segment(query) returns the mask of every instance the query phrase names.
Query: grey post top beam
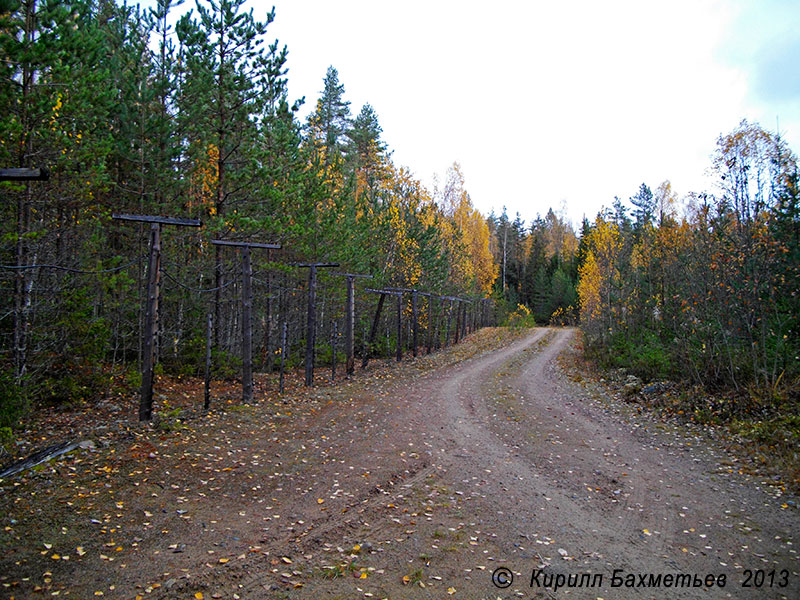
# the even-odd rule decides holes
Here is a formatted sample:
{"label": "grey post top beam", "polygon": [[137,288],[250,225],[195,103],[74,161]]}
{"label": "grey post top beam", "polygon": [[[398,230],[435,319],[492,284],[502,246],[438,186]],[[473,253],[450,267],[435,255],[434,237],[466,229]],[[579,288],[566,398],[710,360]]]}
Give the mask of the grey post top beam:
{"label": "grey post top beam", "polygon": [[373,277],[372,275],[360,274],[347,273],[335,272],[330,272],[329,275],[336,276],[341,276],[351,278],[361,278],[372,279]]}
{"label": "grey post top beam", "polygon": [[307,268],[311,267],[318,268],[338,267],[340,263],[288,263],[288,266]]}
{"label": "grey post top beam", "polygon": [[384,295],[401,296],[403,292],[396,290],[380,290],[365,288],[366,292],[383,294]]}
{"label": "grey post top beam", "polygon": [[193,219],[166,217],[160,216],[146,215],[112,214],[112,219],[118,220],[129,221],[154,223],[168,225],[202,227],[202,222],[198,219]]}
{"label": "grey post top beam", "polygon": [[49,179],[49,171],[45,168],[2,168],[0,171],[0,181],[44,181]]}
{"label": "grey post top beam", "polygon": [[276,243],[267,243],[245,242],[221,240],[210,240],[213,245],[225,246],[254,248],[271,249],[281,249],[281,245]]}

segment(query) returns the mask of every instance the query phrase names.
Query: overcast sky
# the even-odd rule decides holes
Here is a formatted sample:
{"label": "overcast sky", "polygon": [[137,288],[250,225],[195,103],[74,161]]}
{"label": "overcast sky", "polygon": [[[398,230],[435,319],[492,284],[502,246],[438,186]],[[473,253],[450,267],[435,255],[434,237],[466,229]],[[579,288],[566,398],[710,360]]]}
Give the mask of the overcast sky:
{"label": "overcast sky", "polygon": [[[527,222],[550,207],[564,207],[574,223],[612,203],[614,196],[629,199],[643,181],[654,189],[667,178],[679,194],[713,189],[714,182],[705,177],[718,135],[732,131],[743,117],[774,131],[779,118],[780,130],[796,153],[800,150],[800,7],[797,0],[543,1],[495,0],[491,3],[466,0],[275,0],[276,18],[267,36],[288,46],[290,98],[306,97],[304,115],[315,106],[328,65],[337,69],[354,117],[366,101],[375,108],[396,165],[407,167],[431,190],[435,173],[442,180],[453,161],[460,162],[473,203],[486,214],[506,206],[511,217],[518,211]],[[268,5],[254,2],[256,18],[263,18]]]}

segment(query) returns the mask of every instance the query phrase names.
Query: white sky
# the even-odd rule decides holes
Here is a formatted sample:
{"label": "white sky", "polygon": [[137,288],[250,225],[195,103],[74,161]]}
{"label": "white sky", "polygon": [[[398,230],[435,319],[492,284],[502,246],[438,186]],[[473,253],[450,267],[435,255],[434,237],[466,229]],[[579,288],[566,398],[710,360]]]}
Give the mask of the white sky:
{"label": "white sky", "polygon": [[[612,203],[614,196],[629,199],[643,181],[654,189],[667,178],[679,194],[713,189],[714,182],[705,178],[717,137],[734,129],[743,117],[774,131],[778,117],[781,131],[796,154],[800,147],[800,3],[795,0],[546,1],[496,0],[490,3],[468,0],[274,0],[276,16],[267,37],[288,46],[290,99],[306,96],[303,118],[315,106],[329,64],[337,69],[354,117],[366,101],[375,108],[396,165],[407,167],[431,190],[435,173],[442,180],[453,161],[460,162],[473,203],[485,214],[506,206],[512,218],[518,211],[526,221],[563,205],[574,224]],[[273,3],[253,3],[256,18],[262,18]]]}

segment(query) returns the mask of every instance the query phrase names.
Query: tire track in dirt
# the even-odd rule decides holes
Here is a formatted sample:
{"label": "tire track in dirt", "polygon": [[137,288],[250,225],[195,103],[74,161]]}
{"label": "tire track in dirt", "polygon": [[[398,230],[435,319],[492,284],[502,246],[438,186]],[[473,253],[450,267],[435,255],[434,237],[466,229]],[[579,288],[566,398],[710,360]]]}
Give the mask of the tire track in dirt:
{"label": "tire track in dirt", "polygon": [[[571,329],[534,333],[531,337],[448,378],[439,397],[445,408],[444,413],[465,442],[457,455],[446,453],[440,459],[465,482],[490,472],[494,489],[484,490],[484,523],[495,517],[497,539],[506,540],[506,556],[527,556],[513,543],[521,537],[540,543],[534,557],[555,573],[603,573],[609,580],[615,568],[630,573],[656,573],[727,574],[728,590],[670,589],[670,597],[727,597],[765,597],[765,591],[739,588],[744,569],[799,569],[793,542],[799,530],[795,519],[764,494],[730,478],[720,480],[708,474],[718,471],[714,455],[687,445],[693,442],[652,432],[643,433],[638,423],[624,423],[621,417],[595,401],[563,375],[556,360],[574,338]],[[766,590],[766,597],[792,597],[798,591],[796,575],[791,588]],[[641,597],[641,590],[614,589],[614,597]]]}
{"label": "tire track in dirt", "polygon": [[[773,499],[734,476],[722,476],[713,451],[691,436],[656,431],[567,378],[557,360],[575,339],[570,329],[538,329],[504,347],[437,370],[402,377],[379,398],[356,400],[357,427],[344,427],[338,411],[335,425],[308,423],[307,441],[326,433],[335,462],[303,465],[294,485],[303,494],[292,503],[293,518],[305,527],[273,536],[265,546],[273,563],[255,555],[225,573],[193,579],[221,592],[219,597],[352,598],[442,598],[451,585],[457,598],[561,597],[561,592],[528,587],[533,568],[549,574],[603,574],[603,588],[572,591],[571,597],[656,598],[792,598],[798,595],[798,557],[793,544],[799,533],[795,512],[781,510]],[[615,568],[627,573],[727,575],[727,588],[647,589],[609,588]],[[748,590],[740,588],[743,569],[791,570],[791,588]],[[374,466],[372,484],[353,488],[344,465]],[[514,586],[501,591],[492,586],[490,572],[502,564],[517,574]],[[319,576],[320,566],[338,561],[351,560],[354,570],[333,581]],[[354,493],[331,498],[326,514],[316,510],[314,498],[340,484]],[[293,577],[280,577],[280,571],[296,568],[304,572],[303,587],[292,588]],[[347,559],[348,547],[369,540],[368,550]],[[292,567],[275,562],[281,554],[293,557]],[[420,585],[406,584],[410,573],[420,574]],[[346,576],[363,573],[372,568],[364,582]],[[281,502],[292,504],[288,485]]]}

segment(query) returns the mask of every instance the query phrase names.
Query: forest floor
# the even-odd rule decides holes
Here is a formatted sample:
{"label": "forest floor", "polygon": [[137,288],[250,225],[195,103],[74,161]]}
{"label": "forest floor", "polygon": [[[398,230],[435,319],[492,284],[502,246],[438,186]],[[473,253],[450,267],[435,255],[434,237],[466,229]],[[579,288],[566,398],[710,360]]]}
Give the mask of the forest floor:
{"label": "forest floor", "polygon": [[518,332],[490,327],[447,350],[397,364],[380,360],[350,379],[327,385],[322,372],[314,389],[303,388],[297,373],[282,397],[271,377],[258,380],[254,405],[241,405],[236,384],[215,385],[212,412],[202,413],[202,381],[160,379],[156,409],[162,416],[154,426],[137,425],[135,399],[119,395],[96,405],[41,414],[19,438],[18,455],[63,440],[91,440],[95,444],[0,482],[0,598],[304,598],[751,598],[800,598],[800,523],[796,501],[776,478],[748,469],[708,431],[643,411],[583,363],[578,332],[571,329],[537,329]]}

